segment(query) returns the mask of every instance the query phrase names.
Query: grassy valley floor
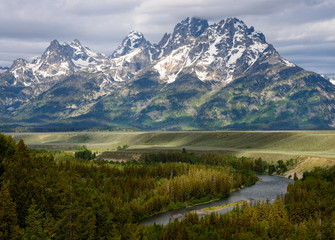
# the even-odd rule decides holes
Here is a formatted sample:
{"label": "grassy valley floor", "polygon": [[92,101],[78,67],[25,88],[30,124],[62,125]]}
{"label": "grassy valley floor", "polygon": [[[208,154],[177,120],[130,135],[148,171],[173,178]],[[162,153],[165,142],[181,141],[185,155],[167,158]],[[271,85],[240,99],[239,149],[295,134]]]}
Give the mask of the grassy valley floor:
{"label": "grassy valley floor", "polygon": [[[279,160],[288,160],[292,158],[297,159],[298,164],[292,170],[287,173],[287,177],[295,172],[300,173],[304,171],[313,169],[316,166],[330,166],[335,165],[335,131],[236,131],[232,132],[228,131],[218,131],[216,132],[67,132],[45,133],[11,133],[15,140],[23,139],[28,146],[34,148],[43,148],[59,150],[72,151],[84,145],[90,150],[102,153],[101,157],[107,160],[118,160],[123,161],[129,159],[137,159],[142,152],[179,151],[183,148],[196,153],[208,152],[227,153],[238,156],[242,156],[258,158],[272,162]],[[116,151],[119,145],[121,147],[125,145],[129,146],[126,150]]]}

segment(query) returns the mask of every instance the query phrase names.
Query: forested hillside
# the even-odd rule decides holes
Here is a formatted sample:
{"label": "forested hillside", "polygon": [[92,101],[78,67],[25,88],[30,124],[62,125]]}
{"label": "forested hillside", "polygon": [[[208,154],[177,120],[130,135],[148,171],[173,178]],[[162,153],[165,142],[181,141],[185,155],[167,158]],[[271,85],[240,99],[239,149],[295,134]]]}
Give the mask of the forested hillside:
{"label": "forested hillside", "polygon": [[31,153],[22,140],[17,143],[10,137],[0,135],[1,182],[0,205],[0,239],[125,239],[144,238],[147,234],[146,228],[139,224],[140,220],[156,213],[186,206],[216,198],[221,198],[230,194],[232,190],[253,184],[258,180],[253,171],[254,163],[251,159],[239,159],[235,157],[219,157],[212,163],[203,164],[215,156],[206,156],[198,157],[185,153],[149,155],[145,155],[141,162],[132,162],[119,164],[115,163],[89,161],[78,158],[84,154],[76,154],[77,158],[61,153],[56,154],[35,152]]}
{"label": "forested hillside", "polygon": [[285,196],[279,197],[272,205],[268,202],[258,202],[243,206],[223,215],[212,214],[200,219],[195,213],[188,214],[182,222],[177,220],[165,226],[141,226],[140,221],[154,214],[227,196],[236,189],[253,184],[258,180],[254,172],[279,172],[285,170],[286,163],[280,162],[276,165],[269,165],[260,159],[254,160],[246,158],[208,154],[199,156],[183,151],[175,153],[144,154],[140,160],[126,163],[112,163],[94,159],[86,160],[95,156],[86,149],[72,156],[61,152],[42,152],[29,150],[21,139],[17,144],[12,138],[0,134],[0,239],[258,239],[333,239],[335,235],[335,216],[333,200],[335,196],[335,168],[327,169],[319,169],[305,173],[303,178],[288,186],[288,192]]}
{"label": "forested hillside", "polygon": [[236,207],[230,212],[222,215],[212,214],[199,219],[196,213],[189,213],[180,223],[177,219],[164,227],[157,225],[148,227],[148,239],[293,239],[297,240],[314,239],[335,239],[335,207],[334,203],[335,195],[335,167],[328,169],[323,169],[317,168],[313,171],[304,173],[303,179],[295,181],[294,184],[289,183],[286,195],[277,198],[271,206],[269,201],[255,202],[249,205],[247,203],[240,207]]}

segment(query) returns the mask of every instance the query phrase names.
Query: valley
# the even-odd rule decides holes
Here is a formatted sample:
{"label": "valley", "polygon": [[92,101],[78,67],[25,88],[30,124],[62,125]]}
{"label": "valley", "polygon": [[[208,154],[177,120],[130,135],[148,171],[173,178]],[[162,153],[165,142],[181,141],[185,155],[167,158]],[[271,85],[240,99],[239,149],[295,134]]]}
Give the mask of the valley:
{"label": "valley", "polygon": [[[270,162],[275,162],[281,160],[297,159],[297,165],[285,174],[293,176],[294,172],[300,175],[305,171],[311,170],[316,166],[331,166],[335,165],[335,131],[231,131],[217,131],[215,132],[68,132],[46,133],[11,133],[15,140],[23,139],[30,148],[45,148],[51,150],[62,150],[72,152],[84,145],[89,149],[100,154],[100,158],[112,161],[127,161],[131,159],[137,160],[142,153],[155,152],[171,152],[180,151],[184,148],[189,152],[199,153],[197,154],[212,152],[210,153],[230,154],[240,157],[262,158],[264,160]],[[125,150],[117,151],[118,146],[122,147],[124,144],[128,146]]]}
{"label": "valley", "polygon": [[[243,239],[239,236],[249,236],[245,239],[254,239],[261,235],[263,239],[300,237],[295,239],[319,239],[314,236],[322,234],[322,239],[332,239],[334,232],[330,225],[334,223],[333,210],[335,165],[329,168],[315,168],[291,179],[258,174],[281,174],[294,165],[294,161],[279,161],[275,164],[256,159],[226,155],[216,155],[211,152],[199,155],[186,150],[170,152],[144,153],[138,161],[104,161],[91,155],[91,151],[82,146],[70,146],[77,149],[75,154],[53,151],[48,152],[42,149],[29,149],[21,139],[17,143],[12,137],[0,134],[0,171],[1,176],[0,207],[1,234],[5,233],[13,239],[27,238],[31,236],[40,236],[40,239],[71,239],[73,235],[91,239],[110,237],[121,239],[194,239],[210,239],[213,234],[218,236],[214,239]],[[138,133],[137,138],[142,134],[155,134],[147,139],[148,143],[160,141],[166,144],[174,139],[184,140],[178,133]],[[89,134],[61,133],[64,140],[73,144],[73,138],[81,142],[88,142]],[[61,136],[25,134],[26,139],[45,141],[53,137],[55,142]],[[277,137],[277,143],[280,138],[273,132],[257,132],[250,135],[249,141],[255,140],[258,133],[263,139]],[[287,138],[299,139],[304,137],[313,138],[310,132],[297,132]],[[238,138],[242,134],[246,140],[248,132],[229,132],[227,136]],[[202,133],[213,141],[221,142],[214,136],[223,132]],[[129,145],[117,146],[121,153],[126,153]],[[226,206],[235,205],[231,203],[243,204],[227,212]],[[332,133],[317,132],[316,136],[326,134],[332,136]],[[280,132],[276,134],[287,134]]]}

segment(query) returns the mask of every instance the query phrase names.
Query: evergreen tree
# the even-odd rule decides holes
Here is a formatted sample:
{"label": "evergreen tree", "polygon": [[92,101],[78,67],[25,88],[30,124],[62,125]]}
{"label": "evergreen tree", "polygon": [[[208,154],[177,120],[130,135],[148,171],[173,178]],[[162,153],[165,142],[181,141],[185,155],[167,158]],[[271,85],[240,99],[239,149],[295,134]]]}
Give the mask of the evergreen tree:
{"label": "evergreen tree", "polygon": [[36,204],[34,200],[33,200],[31,205],[28,210],[28,214],[26,218],[26,228],[24,229],[23,240],[37,240],[44,239],[46,240],[51,239],[48,235],[48,231],[44,229],[44,224],[45,220],[44,213],[38,209]]}
{"label": "evergreen tree", "polygon": [[15,153],[12,160],[9,165],[4,175],[4,180],[8,182],[8,189],[12,198],[15,202],[16,206],[16,210],[20,227],[25,227],[25,218],[27,214],[28,209],[31,203],[32,198],[40,196],[36,183],[37,183],[36,178],[35,165],[32,157],[27,147],[21,139],[17,144]]}
{"label": "evergreen tree", "polygon": [[16,206],[11,197],[6,185],[1,186],[0,197],[0,239],[8,240],[11,239],[19,239],[21,231],[18,224],[18,221],[16,213]]}
{"label": "evergreen tree", "polygon": [[55,219],[59,219],[54,227],[53,231],[57,237],[56,239],[69,239],[73,240],[78,239],[91,239],[94,237],[96,225],[96,221],[95,216],[93,210],[92,203],[90,203],[90,198],[86,196],[79,183],[78,176],[73,172],[69,172],[63,176],[57,186],[56,192],[59,198],[58,202],[56,204],[55,202],[58,215]]}
{"label": "evergreen tree", "polygon": [[273,204],[269,215],[269,222],[271,230],[270,233],[272,237],[281,236],[287,237],[290,233],[290,223],[288,217],[287,212],[281,199],[277,199]]}

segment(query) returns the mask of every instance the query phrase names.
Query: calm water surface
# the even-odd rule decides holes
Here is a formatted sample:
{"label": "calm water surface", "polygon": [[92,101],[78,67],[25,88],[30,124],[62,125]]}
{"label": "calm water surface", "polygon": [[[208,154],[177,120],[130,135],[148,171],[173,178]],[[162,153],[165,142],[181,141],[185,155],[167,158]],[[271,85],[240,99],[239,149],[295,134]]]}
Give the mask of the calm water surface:
{"label": "calm water surface", "polygon": [[[242,189],[231,194],[228,198],[209,203],[196,206],[171,211],[156,215],[147,219],[141,222],[144,225],[159,224],[168,225],[170,218],[172,222],[177,217],[180,221],[188,211],[200,210],[204,208],[220,205],[224,204],[231,203],[242,200],[264,200],[268,199],[272,201],[279,195],[283,193],[284,194],[286,193],[286,189],[289,182],[295,182],[292,180],[276,176],[260,175],[256,175],[263,180],[258,182],[255,185]],[[224,213],[230,209],[224,209],[226,210],[219,211],[219,213]]]}

